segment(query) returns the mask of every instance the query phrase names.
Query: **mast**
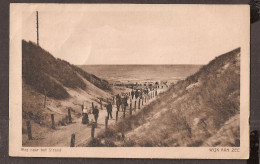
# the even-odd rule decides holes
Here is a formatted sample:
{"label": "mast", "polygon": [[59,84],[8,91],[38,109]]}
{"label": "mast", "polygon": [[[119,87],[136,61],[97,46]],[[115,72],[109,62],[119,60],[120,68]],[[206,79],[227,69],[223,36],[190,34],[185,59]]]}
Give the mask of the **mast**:
{"label": "mast", "polygon": [[38,15],[38,11],[36,11],[36,21],[37,35],[37,44],[39,47],[39,26]]}

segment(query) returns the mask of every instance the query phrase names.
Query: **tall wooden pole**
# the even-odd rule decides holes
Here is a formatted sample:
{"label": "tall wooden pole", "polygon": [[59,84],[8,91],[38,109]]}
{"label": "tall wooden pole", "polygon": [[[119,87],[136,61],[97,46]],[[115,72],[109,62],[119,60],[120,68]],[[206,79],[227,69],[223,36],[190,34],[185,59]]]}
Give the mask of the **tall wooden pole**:
{"label": "tall wooden pole", "polygon": [[37,34],[37,44],[39,47],[39,24],[38,15],[38,11],[36,11],[36,20]]}

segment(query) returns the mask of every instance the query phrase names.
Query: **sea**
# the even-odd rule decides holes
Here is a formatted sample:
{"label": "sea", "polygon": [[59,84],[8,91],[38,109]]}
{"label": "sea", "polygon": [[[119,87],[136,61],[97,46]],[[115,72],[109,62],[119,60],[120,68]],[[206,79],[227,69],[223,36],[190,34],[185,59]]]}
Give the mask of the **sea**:
{"label": "sea", "polygon": [[146,82],[165,81],[176,82],[176,81],[184,79],[189,76],[197,72],[202,66],[203,65],[81,65],[78,67],[80,67],[85,71],[89,73],[93,74],[100,78],[104,79],[110,82],[111,83],[127,83]]}

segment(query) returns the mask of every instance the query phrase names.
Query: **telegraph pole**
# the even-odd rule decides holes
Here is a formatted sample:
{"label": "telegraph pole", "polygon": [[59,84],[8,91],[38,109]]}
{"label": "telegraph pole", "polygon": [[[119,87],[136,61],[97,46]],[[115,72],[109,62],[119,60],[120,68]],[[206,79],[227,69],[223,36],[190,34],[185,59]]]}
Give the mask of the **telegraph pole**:
{"label": "telegraph pole", "polygon": [[37,35],[37,44],[39,47],[39,26],[38,15],[38,11],[36,11],[36,21]]}

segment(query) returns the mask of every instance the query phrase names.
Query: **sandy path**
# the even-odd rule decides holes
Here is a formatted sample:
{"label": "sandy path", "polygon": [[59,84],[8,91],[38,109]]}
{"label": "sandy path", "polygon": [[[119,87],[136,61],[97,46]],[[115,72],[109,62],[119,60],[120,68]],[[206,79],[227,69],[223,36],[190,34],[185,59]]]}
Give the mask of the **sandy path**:
{"label": "sandy path", "polygon": [[[81,123],[82,118],[78,118],[73,118],[73,123],[69,124],[66,126],[60,126],[56,127],[56,130],[51,130],[47,131],[44,135],[36,137],[40,139],[37,139],[28,141],[27,145],[30,145],[44,147],[68,147],[70,146],[71,136],[74,132],[75,136],[75,146],[84,146],[91,138],[91,126],[86,125]],[[107,113],[105,107],[103,107],[103,110],[100,110],[99,115],[98,122],[98,126],[95,130],[95,136],[103,129],[105,129],[105,118],[107,117]],[[116,123],[115,116],[116,118],[116,107],[117,106],[113,105],[113,119],[108,120],[108,126]],[[141,108],[148,104],[152,101],[156,99],[154,98],[146,102]],[[119,117],[119,119],[122,119],[123,115],[123,113],[120,108]],[[134,103],[135,99],[132,100],[133,103],[132,108],[134,108]],[[166,89],[161,89],[157,92],[161,92]],[[136,108],[138,108],[138,98],[137,100],[137,104]],[[130,105],[126,108],[128,109],[129,112]],[[130,104],[130,99],[128,102]],[[133,109],[133,114],[135,113]],[[127,113],[126,116],[128,115]]]}
{"label": "sandy path", "polygon": [[[71,136],[74,132],[75,136],[75,146],[82,145],[82,143],[86,143],[87,140],[91,138],[91,126],[84,124],[81,123],[82,117],[78,118],[73,118],[73,122],[72,123],[67,125],[68,126],[58,126],[57,125],[56,130],[51,130],[46,133],[42,136],[35,136],[35,138],[39,138],[34,140],[28,141],[28,145],[38,146],[55,147],[69,147],[70,145]],[[98,135],[97,134],[100,130],[105,128],[105,118],[107,115],[107,113],[105,109],[101,110],[100,111],[100,112],[98,120],[98,126],[95,130],[95,135]],[[110,119],[108,123],[110,123],[107,125],[113,124],[117,121],[115,119],[116,111],[115,107],[113,107],[113,119]],[[122,112],[119,112],[119,118],[122,114]]]}

